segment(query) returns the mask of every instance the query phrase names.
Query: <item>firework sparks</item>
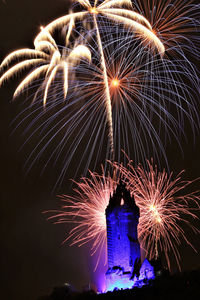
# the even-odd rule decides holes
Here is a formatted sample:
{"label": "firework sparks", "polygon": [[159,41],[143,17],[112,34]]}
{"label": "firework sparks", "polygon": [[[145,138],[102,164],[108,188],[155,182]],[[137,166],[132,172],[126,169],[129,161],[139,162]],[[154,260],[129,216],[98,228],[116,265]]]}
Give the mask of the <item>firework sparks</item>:
{"label": "firework sparks", "polygon": [[165,0],[167,1],[157,0],[152,1],[146,0],[142,1],[138,0],[133,0],[133,9],[137,12],[143,16],[150,22],[152,30],[159,38],[165,47],[165,51],[172,56],[181,56],[187,62],[187,58],[184,52],[185,49],[187,53],[189,53],[196,56],[194,57],[199,57],[199,35],[198,35],[200,23],[199,20],[199,14],[200,6],[199,4],[195,4],[193,0],[179,1],[181,0]]}
{"label": "firework sparks", "polygon": [[[134,160],[136,164],[150,156],[150,149],[158,160],[160,152],[166,159],[164,146],[159,134],[161,129],[168,138],[171,134],[178,140],[184,129],[184,120],[186,116],[195,132],[198,125],[198,112],[193,94],[196,89],[193,82],[195,79],[193,74],[184,68],[180,69],[179,61],[173,62],[150,53],[148,48],[143,45],[139,38],[133,38],[133,33],[122,28],[117,28],[108,23],[101,28],[100,34],[103,40],[104,60],[111,104],[115,155],[115,161],[121,161],[121,149],[125,150],[127,154],[134,153]],[[75,79],[66,75],[66,81],[68,85],[67,101],[61,106],[63,102],[63,77],[52,84],[52,95],[57,101],[50,101],[45,111],[49,117],[37,125],[40,115],[32,119],[27,143],[31,137],[42,129],[44,138],[42,138],[29,157],[27,163],[29,170],[49,145],[53,144],[53,149],[48,159],[48,163],[55,155],[56,159],[63,155],[62,169],[57,183],[62,182],[73,156],[76,151],[81,148],[81,156],[77,170],[82,167],[83,161],[87,162],[84,166],[83,174],[86,175],[89,168],[94,170],[102,152],[100,146],[107,144],[107,149],[110,149],[110,142],[107,138],[106,127],[107,114],[105,107],[107,96],[105,92],[105,74],[100,65],[101,55],[98,50],[98,42],[95,36],[95,31],[91,31],[86,38],[91,41],[89,45],[92,58],[91,64],[82,64],[72,70],[76,75]],[[182,73],[186,74],[189,84],[185,83],[181,78]],[[108,150],[105,157],[112,160],[112,156]],[[82,143],[87,137],[86,148]],[[37,105],[32,107],[30,119],[35,106],[38,110]],[[89,136],[87,130],[91,130]],[[32,127],[36,129],[32,132]]]}
{"label": "firework sparks", "polygon": [[[137,163],[149,156],[148,151],[151,145],[155,155],[159,157],[157,150],[159,149],[163,156],[165,156],[165,151],[159,135],[159,130],[164,128],[164,133],[167,136],[173,135],[178,140],[183,131],[185,116],[190,121],[193,128],[196,126],[194,120],[198,118],[197,108],[189,86],[181,79],[181,72],[188,74],[191,80],[195,80],[190,72],[190,76],[184,68],[180,73],[178,61],[173,63],[168,60],[154,55],[150,55],[147,47],[143,47],[138,38],[137,43],[133,42],[132,32],[123,31],[110,28],[110,33],[107,25],[107,31],[105,35],[101,32],[104,42],[103,46],[105,55],[106,70],[110,92],[112,109],[115,156],[116,161],[120,161],[121,149],[125,149],[127,153],[134,153],[134,161]],[[100,102],[99,99],[104,99],[105,96],[103,92],[102,85],[104,78],[102,71],[98,66],[89,65],[85,65],[83,69],[80,68],[80,85],[83,90],[84,97],[97,104],[96,109],[92,115],[98,119],[101,112],[100,107],[104,100]],[[115,39],[110,38],[115,34]],[[183,107],[188,107],[187,111]],[[123,56],[120,54],[123,50]],[[117,40],[117,47],[115,44]]]}
{"label": "firework sparks", "polygon": [[[60,27],[68,23],[73,19],[74,22],[79,19],[82,20],[87,17],[93,15],[93,21],[97,36],[98,47],[101,55],[100,57],[102,70],[103,70],[103,75],[105,91],[105,105],[107,113],[107,120],[109,128],[110,149],[113,159],[114,157],[114,144],[113,129],[112,112],[111,99],[108,81],[105,59],[104,51],[103,50],[102,41],[99,30],[99,26],[97,20],[97,16],[100,15],[105,16],[118,23],[130,28],[141,37],[143,41],[147,40],[153,43],[153,47],[158,49],[159,53],[163,55],[165,50],[163,45],[157,37],[151,30],[151,27],[148,21],[142,16],[132,11],[123,9],[122,10],[121,6],[125,4],[131,7],[131,0],[110,0],[108,1],[106,0],[98,6],[92,7],[90,1],[84,0],[79,0],[75,2],[77,2],[83,6],[87,11],[83,12],[73,13],[69,14],[54,21],[45,27],[46,31],[51,32]],[[98,1],[95,1],[95,5],[96,5]],[[116,7],[120,7],[120,8],[116,9]],[[43,34],[41,32],[41,37]],[[41,38],[39,34],[39,39]]]}
{"label": "firework sparks", "polygon": [[73,223],[77,225],[70,231],[68,236],[63,243],[71,239],[70,245],[77,245],[81,246],[91,240],[93,244],[91,251],[92,251],[92,255],[98,252],[98,258],[95,269],[98,265],[99,261],[101,255],[105,255],[105,264],[107,260],[107,256],[104,252],[106,251],[106,241],[107,241],[105,232],[106,228],[105,219],[105,209],[108,204],[110,196],[116,188],[117,182],[116,176],[112,177],[109,174],[106,178],[102,167],[102,175],[90,172],[90,178],[82,178],[81,182],[75,182],[76,186],[74,190],[77,196],[71,197],[65,195],[61,198],[64,203],[60,211],[51,211],[51,213],[57,213],[48,219],[58,219],[54,224],[67,223]]}
{"label": "firework sparks", "polygon": [[180,261],[179,246],[183,240],[195,250],[185,234],[181,224],[187,224],[194,232],[199,233],[199,230],[189,222],[188,218],[198,219],[194,209],[199,210],[199,191],[190,193],[184,195],[184,189],[193,183],[193,181],[182,181],[182,170],[173,180],[173,173],[169,174],[164,170],[161,172],[158,171],[157,166],[153,166],[153,162],[148,162],[149,170],[145,170],[141,165],[136,168],[135,169],[130,161],[128,168],[116,164],[122,173],[132,194],[134,195],[136,202],[140,209],[140,216],[138,230],[140,243],[142,247],[146,252],[149,259],[157,259],[160,253],[164,253],[168,267],[170,268],[170,256],[172,252],[180,270]]}
{"label": "firework sparks", "polygon": [[164,46],[159,39],[154,33],[150,24],[148,20],[140,14],[134,11],[127,9],[122,8],[123,4],[131,8],[133,3],[129,0],[114,0],[104,1],[100,4],[93,7],[89,1],[75,0],[75,2],[80,4],[87,10],[85,11],[72,13],[57,19],[52,22],[45,27],[47,31],[52,32],[57,28],[59,28],[70,22],[71,19],[73,18],[74,21],[78,20],[82,20],[87,17],[91,15],[96,19],[95,16],[100,15],[107,17],[118,23],[123,25],[130,29],[131,27],[134,32],[139,34],[142,39],[146,39],[151,43],[153,48],[157,48],[160,54],[163,55],[165,51]]}
{"label": "firework sparks", "polygon": [[128,168],[114,162],[115,172],[115,177],[100,175],[90,172],[91,178],[83,178],[80,183],[76,182],[77,187],[75,191],[77,195],[73,197],[65,196],[61,198],[65,203],[59,211],[48,211],[54,215],[48,219],[56,219],[56,223],[73,223],[75,226],[68,235],[64,242],[71,240],[71,245],[76,244],[80,246],[91,241],[93,242],[92,250],[92,254],[99,251],[98,263],[103,249],[106,250],[106,223],[105,210],[109,202],[110,195],[112,195],[116,188],[118,182],[117,178],[121,177],[126,182],[127,186],[131,193],[135,197],[136,203],[140,209],[140,216],[138,230],[138,234],[141,245],[150,259],[157,258],[159,253],[164,254],[169,268],[171,251],[174,255],[179,268],[180,257],[178,249],[182,239],[188,244],[193,247],[185,235],[180,222],[187,224],[195,232],[200,232],[188,221],[188,217],[197,219],[194,209],[195,207],[199,209],[199,197],[198,192],[186,194],[182,196],[177,195],[193,182],[191,181],[182,181],[181,177],[182,172],[172,180],[172,172],[169,176],[164,169],[161,173],[149,162],[149,171],[147,171],[141,166],[134,169],[130,161]]}
{"label": "firework sparks", "polygon": [[[72,49],[67,56],[64,50],[62,55],[55,41],[51,35],[42,27],[43,39],[36,38],[34,42],[35,49],[24,49],[18,50],[8,55],[4,60],[0,66],[1,70],[6,66],[8,67],[11,62],[17,58],[20,58],[25,56],[30,58],[17,64],[7,70],[0,78],[0,87],[2,83],[17,73],[24,70],[25,68],[36,67],[31,73],[27,75],[25,79],[21,82],[15,91],[14,97],[18,96],[22,91],[34,81],[39,78],[44,74],[46,74],[43,86],[45,86],[43,101],[43,104],[45,107],[46,103],[49,89],[60,68],[63,72],[63,77],[64,97],[66,98],[67,93],[68,89],[68,75],[69,65],[73,65],[78,63],[81,58],[91,61],[91,55],[90,51],[85,45],[79,45]],[[49,54],[45,53],[48,49]],[[31,57],[36,57],[32,59],[30,59]]]}

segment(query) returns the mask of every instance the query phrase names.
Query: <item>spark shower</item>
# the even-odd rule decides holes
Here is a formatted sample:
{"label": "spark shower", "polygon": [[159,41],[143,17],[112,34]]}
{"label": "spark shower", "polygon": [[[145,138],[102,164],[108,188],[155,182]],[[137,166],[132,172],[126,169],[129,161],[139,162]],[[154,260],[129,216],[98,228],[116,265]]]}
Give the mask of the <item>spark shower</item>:
{"label": "spark shower", "polygon": [[[34,40],[34,49],[20,49],[9,54],[3,61],[0,67],[0,85],[20,72],[30,70],[14,92],[14,98],[28,89],[29,93],[32,97],[32,110],[26,113],[25,120],[31,122],[26,131],[29,135],[25,143],[30,142],[35,134],[41,133],[41,139],[30,154],[27,163],[29,169],[49,147],[53,145],[53,150],[45,165],[60,156],[63,160],[61,173],[58,182],[64,179],[72,158],[84,147],[78,168],[81,166],[85,175],[90,167],[93,171],[103,156],[103,163],[107,159],[120,162],[122,149],[138,163],[153,155],[158,159],[161,154],[167,162],[165,151],[165,135],[169,140],[172,135],[179,141],[180,136],[184,134],[184,118],[188,119],[194,132],[199,128],[199,119],[196,98],[199,88],[198,72],[194,63],[188,57],[193,56],[199,58],[198,48],[199,44],[199,38],[197,34],[199,26],[199,5],[194,4],[190,1],[169,0],[165,3],[159,0],[153,1],[108,0],[102,1],[79,0],[74,2],[73,10],[66,15],[55,20],[43,27]],[[41,109],[40,102],[45,109]],[[24,121],[19,118],[20,124]]]}

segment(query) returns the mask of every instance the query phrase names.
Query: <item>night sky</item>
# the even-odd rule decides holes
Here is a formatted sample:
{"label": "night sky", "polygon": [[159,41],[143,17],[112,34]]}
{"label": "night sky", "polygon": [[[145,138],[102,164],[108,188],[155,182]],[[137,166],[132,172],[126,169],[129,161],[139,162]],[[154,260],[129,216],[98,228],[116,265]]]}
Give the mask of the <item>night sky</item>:
{"label": "night sky", "polygon": [[[23,98],[18,98],[15,103],[11,103],[12,95],[17,81],[12,80],[0,90],[1,122],[0,126],[1,140],[0,154],[1,162],[1,203],[1,266],[3,294],[2,299],[15,300],[32,300],[49,293],[54,286],[62,284],[67,281],[72,283],[75,287],[79,288],[91,281],[93,264],[88,258],[88,248],[69,247],[61,244],[65,236],[66,226],[62,225],[54,225],[46,220],[46,216],[41,212],[58,207],[59,201],[56,195],[63,194],[70,194],[71,185],[69,180],[71,176],[70,170],[67,174],[63,184],[52,192],[52,188],[56,181],[60,166],[49,165],[45,172],[41,175],[42,161],[37,162],[28,174],[26,174],[25,162],[32,148],[31,144],[19,151],[24,142],[23,126],[12,134],[14,127],[11,122],[20,112]],[[32,42],[39,29],[39,25],[44,25],[54,19],[67,13],[67,9],[70,1],[62,0],[36,0],[32,1],[22,0],[7,0],[0,2],[0,62],[10,52],[19,48],[33,48]],[[192,132],[186,121],[185,131],[187,139],[182,138],[181,143],[184,153],[184,157],[174,139],[168,144],[166,150],[170,168],[175,174],[183,169],[187,170],[184,179],[193,179],[199,177],[200,159],[199,153],[200,147],[200,137],[197,133],[195,143]],[[184,244],[180,251],[182,255],[181,267],[185,270],[200,268],[200,256]],[[188,231],[195,248],[200,249],[199,237]],[[192,188],[200,190],[200,183],[195,183]]]}

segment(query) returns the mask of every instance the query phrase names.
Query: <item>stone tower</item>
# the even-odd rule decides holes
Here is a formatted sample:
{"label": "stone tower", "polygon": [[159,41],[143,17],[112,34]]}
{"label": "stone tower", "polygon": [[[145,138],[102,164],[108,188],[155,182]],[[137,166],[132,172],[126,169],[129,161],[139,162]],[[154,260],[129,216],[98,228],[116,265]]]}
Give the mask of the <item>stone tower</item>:
{"label": "stone tower", "polygon": [[121,180],[117,187],[116,191],[110,199],[109,204],[106,209],[107,235],[108,266],[108,270],[106,273],[106,291],[112,290],[115,288],[130,288],[134,285],[132,280],[135,273],[136,273],[139,266],[140,256],[140,246],[138,241],[137,228],[138,223],[139,219],[139,209],[135,202],[134,197],[131,197],[130,193],[127,189],[125,184]]}

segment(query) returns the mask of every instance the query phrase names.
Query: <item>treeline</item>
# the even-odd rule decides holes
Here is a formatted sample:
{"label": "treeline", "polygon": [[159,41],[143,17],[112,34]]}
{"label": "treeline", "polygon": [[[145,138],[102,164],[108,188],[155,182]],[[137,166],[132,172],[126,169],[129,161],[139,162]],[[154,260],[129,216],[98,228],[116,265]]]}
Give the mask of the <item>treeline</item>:
{"label": "treeline", "polygon": [[78,292],[72,291],[70,287],[66,286],[59,287],[55,287],[52,292],[49,296],[40,297],[38,300],[68,300],[95,299],[99,300],[114,299],[121,299],[125,300],[134,299],[141,300],[150,299],[160,299],[164,300],[166,299],[170,300],[177,299],[186,299],[191,300],[200,299],[200,268],[199,270],[181,273],[171,276],[166,276],[158,278],[154,281],[150,281],[147,285],[140,288],[136,288],[124,290],[117,290],[112,292],[108,292],[104,294],[97,294],[92,290],[84,292]]}

